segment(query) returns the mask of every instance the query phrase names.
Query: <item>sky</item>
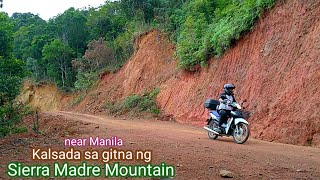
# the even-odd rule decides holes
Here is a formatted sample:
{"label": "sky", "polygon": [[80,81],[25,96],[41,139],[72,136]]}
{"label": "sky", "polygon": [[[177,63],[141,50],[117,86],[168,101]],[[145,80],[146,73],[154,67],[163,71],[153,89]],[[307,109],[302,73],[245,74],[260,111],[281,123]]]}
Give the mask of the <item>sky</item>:
{"label": "sky", "polygon": [[78,8],[89,7],[87,6],[94,7],[98,7],[106,1],[107,0],[3,0],[3,8],[0,8],[0,11],[8,13],[10,17],[14,12],[16,12],[25,13],[30,12],[33,14],[38,14],[42,19],[46,20],[64,12],[66,10],[71,7]]}

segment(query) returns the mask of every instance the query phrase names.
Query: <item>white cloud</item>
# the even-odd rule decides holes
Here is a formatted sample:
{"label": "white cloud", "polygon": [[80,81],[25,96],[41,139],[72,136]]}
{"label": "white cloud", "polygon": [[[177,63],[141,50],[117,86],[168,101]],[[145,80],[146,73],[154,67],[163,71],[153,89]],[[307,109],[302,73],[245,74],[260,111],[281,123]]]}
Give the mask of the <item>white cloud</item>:
{"label": "white cloud", "polygon": [[30,12],[34,14],[38,14],[42,19],[46,20],[59,14],[64,12],[66,10],[71,7],[80,8],[91,6],[92,7],[97,7],[103,4],[104,4],[105,0],[3,0],[3,7],[0,11],[3,11],[9,14],[10,17],[14,12],[16,12],[25,13]]}

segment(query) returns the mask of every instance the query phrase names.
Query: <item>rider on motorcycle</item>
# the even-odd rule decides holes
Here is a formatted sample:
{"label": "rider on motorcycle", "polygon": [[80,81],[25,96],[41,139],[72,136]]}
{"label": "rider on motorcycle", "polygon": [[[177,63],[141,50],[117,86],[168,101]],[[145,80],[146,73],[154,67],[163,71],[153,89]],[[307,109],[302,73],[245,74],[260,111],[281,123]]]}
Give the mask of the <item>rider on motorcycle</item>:
{"label": "rider on motorcycle", "polygon": [[222,124],[227,122],[228,117],[230,117],[231,110],[234,108],[228,104],[231,104],[229,103],[236,102],[233,91],[235,88],[236,87],[232,84],[225,84],[224,87],[224,92],[220,95],[219,100],[220,104],[217,109],[219,114],[220,114],[220,120],[218,126],[218,128],[214,131],[218,131],[216,132],[221,133],[222,128],[221,127]]}

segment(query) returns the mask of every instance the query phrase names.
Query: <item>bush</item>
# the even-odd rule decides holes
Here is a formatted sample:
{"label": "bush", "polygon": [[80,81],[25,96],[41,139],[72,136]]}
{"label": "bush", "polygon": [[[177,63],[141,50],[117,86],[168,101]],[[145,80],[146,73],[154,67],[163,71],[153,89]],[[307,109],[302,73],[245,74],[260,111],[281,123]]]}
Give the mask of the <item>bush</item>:
{"label": "bush", "polygon": [[80,91],[87,91],[99,78],[98,73],[94,72],[89,73],[91,72],[86,73],[78,72],[77,77],[76,75],[77,81],[75,83],[75,90]]}
{"label": "bush", "polygon": [[207,48],[213,48],[213,55],[220,56],[231,46],[233,41],[238,40],[245,31],[251,30],[254,24],[259,17],[263,9],[271,7],[274,4],[275,0],[247,0],[242,3],[232,3],[228,4],[225,8],[221,9],[216,9],[215,13],[215,17],[207,32],[206,37],[208,39],[209,43]]}
{"label": "bush", "polygon": [[137,95],[134,95],[126,97],[123,104],[124,104],[124,108],[128,109],[132,109],[138,106],[142,100],[143,98],[141,96]]}
{"label": "bush", "polygon": [[188,16],[185,22],[183,29],[178,38],[177,49],[177,55],[179,59],[179,64],[182,68],[190,70],[196,65],[202,63],[200,62],[204,59],[203,54],[204,53],[199,53],[199,48],[201,47],[202,41],[202,37],[203,37],[208,25],[206,21],[205,20],[205,16],[204,14],[200,14],[200,15],[196,17]]}
{"label": "bush", "polygon": [[125,61],[122,59],[127,58],[132,54],[130,52],[132,44],[128,43],[127,34],[128,33],[124,33],[119,35],[117,39],[113,42],[106,41],[102,38],[90,42],[84,56],[72,61],[72,64],[75,69],[77,69],[76,81],[74,85],[76,91],[87,91],[99,78],[99,74],[106,72],[115,72],[120,69]]}
{"label": "bush", "polygon": [[25,107],[24,105],[23,111],[23,115],[26,116],[33,115],[36,111],[34,108],[28,105],[26,105]]}
{"label": "bush", "polygon": [[26,127],[24,126],[19,127],[17,126],[7,126],[3,127],[0,127],[0,137],[4,137],[11,134],[21,133],[26,132],[28,131]]}
{"label": "bush", "polygon": [[19,126],[20,121],[23,116],[33,112],[30,108],[27,108],[21,105],[10,103],[8,103],[0,107],[0,137],[3,137],[8,135],[17,133],[26,132],[27,130],[28,129],[24,126]]}
{"label": "bush", "polygon": [[119,102],[109,102],[109,101],[105,103],[104,107],[108,112],[112,114],[117,113],[122,113],[129,112],[138,113],[143,112],[143,111],[152,113],[158,115],[160,112],[156,105],[156,97],[159,92],[159,88],[158,90],[157,88],[150,92],[146,92],[141,95],[134,95],[126,97],[123,101]]}
{"label": "bush", "polygon": [[[220,0],[210,3],[210,1],[202,0],[191,0],[188,4],[184,6],[183,10],[185,18],[183,24],[179,30],[177,41],[177,54],[180,66],[187,70],[194,70],[194,66],[198,65],[205,66],[209,56],[220,56],[228,49],[232,46],[234,42],[240,38],[243,34],[251,29],[263,10],[272,7],[276,0],[246,0],[242,1]],[[175,15],[171,16],[177,19]],[[181,12],[175,11],[180,13],[181,17]]]}

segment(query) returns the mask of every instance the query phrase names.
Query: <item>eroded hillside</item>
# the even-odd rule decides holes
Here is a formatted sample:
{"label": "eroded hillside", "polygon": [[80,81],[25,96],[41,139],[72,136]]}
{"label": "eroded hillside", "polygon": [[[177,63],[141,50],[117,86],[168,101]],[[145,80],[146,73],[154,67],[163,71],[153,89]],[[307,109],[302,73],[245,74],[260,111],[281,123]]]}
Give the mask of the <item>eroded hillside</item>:
{"label": "eroded hillside", "polygon": [[59,90],[55,84],[49,83],[47,82],[35,83],[29,80],[25,80],[23,84],[22,89],[19,96],[16,99],[16,101],[22,103],[30,105],[30,106],[39,111],[55,111],[60,110],[67,109],[71,108],[73,104],[79,96],[75,94],[69,94],[63,93]]}
{"label": "eroded hillside", "polygon": [[172,77],[161,90],[158,100],[165,112],[169,114],[173,114],[182,121],[197,121],[202,122],[208,114],[201,104],[207,97],[217,97],[224,83],[233,82],[237,87],[238,99],[248,99],[247,108],[251,113],[250,122],[253,136],[262,139],[295,144],[320,144],[320,93],[319,89],[320,79],[320,25],[319,21],[320,13],[320,2],[311,0],[307,1],[281,1],[270,11],[265,13],[258,22],[253,31],[244,37],[220,59],[211,59],[209,67],[199,73],[187,74],[182,73],[176,78]]}

